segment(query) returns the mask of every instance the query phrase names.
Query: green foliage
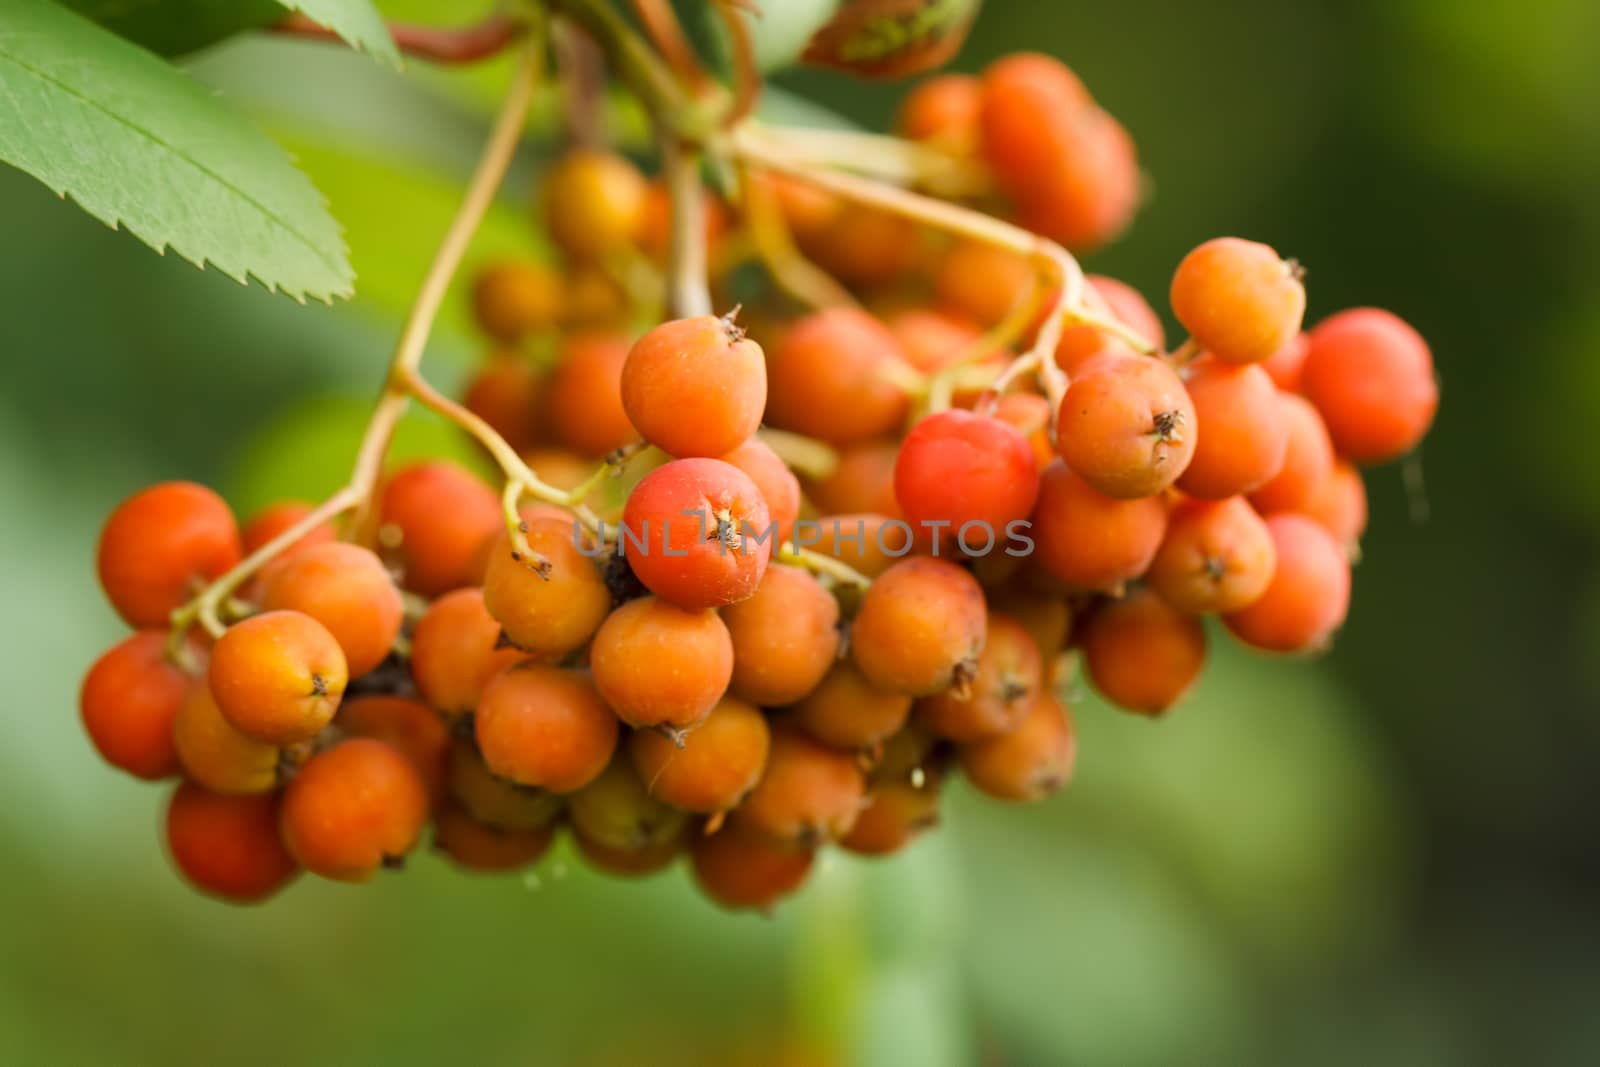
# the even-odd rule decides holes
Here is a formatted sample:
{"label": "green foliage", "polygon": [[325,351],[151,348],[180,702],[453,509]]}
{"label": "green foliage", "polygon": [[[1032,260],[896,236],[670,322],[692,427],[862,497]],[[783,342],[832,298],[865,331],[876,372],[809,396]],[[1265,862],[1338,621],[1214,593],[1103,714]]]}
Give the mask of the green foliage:
{"label": "green foliage", "polygon": [[400,56],[381,16],[370,0],[281,0],[284,6],[302,13],[336,33],[349,44],[397,67],[400,65]]}
{"label": "green foliage", "polygon": [[242,283],[251,277],[300,299],[349,295],[353,279],[339,230],[311,183],[292,167],[282,151],[244,119],[172,67],[78,15],[44,0],[12,0],[0,33],[0,92],[8,101],[0,117],[0,156],[113,227],[124,226],[158,252],[170,247],[198,265],[211,264]]}
{"label": "green foliage", "polygon": [[65,5],[120,36],[162,55],[181,55],[209,45],[240,32],[268,24],[282,17],[283,5],[274,0],[61,0]]}

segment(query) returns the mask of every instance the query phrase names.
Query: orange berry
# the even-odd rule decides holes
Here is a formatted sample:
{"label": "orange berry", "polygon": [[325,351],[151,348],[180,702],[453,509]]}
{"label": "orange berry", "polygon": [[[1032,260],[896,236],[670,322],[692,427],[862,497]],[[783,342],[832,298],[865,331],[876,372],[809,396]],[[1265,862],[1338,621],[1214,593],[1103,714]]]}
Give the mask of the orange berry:
{"label": "orange berry", "polygon": [[568,798],[568,817],[576,835],[607,849],[630,852],[654,848],[679,840],[687,823],[687,813],[670,807],[652,795],[626,755],[618,754],[602,774]]}
{"label": "orange berry", "polygon": [[992,612],[987,620],[988,635],[971,684],[965,692],[949,692],[926,698],[916,704],[917,719],[935,735],[962,744],[1014,730],[1029,713],[1040,690],[1044,665],[1038,647],[1020,621]]}
{"label": "orange berry", "polygon": [[481,589],[469,588],[453,591],[435,601],[413,628],[410,664],[412,677],[424,702],[453,719],[473,710],[490,678],[524,657],[516,648],[499,647],[500,625],[488,612]]}
{"label": "orange berry", "polygon": [[264,576],[261,606],[265,611],[290,610],[308,615],[327,628],[343,651],[351,678],[357,678],[378,666],[391,651],[404,620],[404,604],[399,590],[375,553],[359,546],[338,542],[306,546]]}
{"label": "orange berry", "polygon": [[208,488],[189,482],[166,482],[146,488],[123,501],[111,514],[99,538],[97,562],[99,580],[117,613],[133,628],[157,628],[167,625],[170,614],[242,558],[239,527],[226,503]]}
{"label": "orange berry", "polygon": [[721,616],[732,643],[732,692],[740,698],[761,706],[782,706],[798,701],[817,686],[837,658],[840,642],[838,601],[810,573],[792,566],[770,566],[752,597],[721,609]]}
{"label": "orange berry", "polygon": [[185,774],[214,792],[233,794],[266,793],[277,785],[281,758],[278,747],[250,737],[233,727],[222,714],[207,683],[197,682],[190,687],[178,710],[173,726],[174,745]]}
{"label": "orange berry", "polygon": [[495,353],[470,379],[463,397],[464,406],[482,419],[514,449],[521,453],[532,449],[545,439],[543,411],[546,377],[532,362],[515,351]]}
{"label": "orange berry", "polygon": [[1180,504],[1170,515],[1166,536],[1146,578],[1153,589],[1173,607],[1191,614],[1223,613],[1241,610],[1263,594],[1271,580],[1277,563],[1272,537],[1263,519],[1240,497],[1217,502],[1189,501]]}
{"label": "orange berry", "polygon": [[1104,275],[1088,274],[1085,278],[1089,286],[1107,306],[1114,317],[1160,350],[1165,348],[1165,326],[1160,316],[1139,291],[1121,280]]}
{"label": "orange berry", "polygon": [[500,503],[493,489],[462,467],[443,461],[413,463],[392,474],[384,487],[380,503],[381,542],[399,560],[404,585],[425,597],[433,597],[473,583],[476,560],[484,542],[500,528],[503,521]]}
{"label": "orange berry", "polygon": [[502,873],[522,869],[534,863],[547,852],[556,835],[553,825],[521,830],[506,830],[479,822],[461,807],[451,804],[440,809],[435,815],[433,843],[435,847],[459,867],[475,872]]}
{"label": "orange berry", "polygon": [[934,144],[947,151],[961,155],[970,155],[977,150],[980,135],[979,119],[982,102],[982,83],[977,77],[963,74],[942,74],[925,80],[913,88],[902,103],[897,122],[898,132],[905,138]]}
{"label": "orange berry", "polygon": [[900,447],[898,442],[864,442],[838,450],[839,461],[832,474],[822,479],[808,480],[808,495],[818,508],[828,513],[870,513],[899,519],[902,514],[894,491],[894,470]]}
{"label": "orange berry", "polygon": [[1000,800],[1027,803],[1040,801],[1063,787],[1072,777],[1076,754],[1076,738],[1069,710],[1048,692],[1042,692],[1022,724],[1013,731],[961,747],[958,756],[963,771],[975,787],[986,794]]}
{"label": "orange berry", "polygon": [[402,697],[383,695],[366,695],[346,699],[340,708],[337,721],[338,726],[347,736],[371,738],[388,744],[413,764],[424,785],[431,804],[436,807],[445,794],[448,758],[451,742],[449,730],[444,721],[434,710],[418,701]]}
{"label": "orange berry", "polygon": [[1317,410],[1305,398],[1290,394],[1279,394],[1279,401],[1288,425],[1288,439],[1283,464],[1276,475],[1249,494],[1250,502],[1264,514],[1301,509],[1305,507],[1318,487],[1331,475],[1335,458],[1329,434]]}
{"label": "orange berry", "polygon": [[986,613],[983,591],[971,574],[948,560],[913,556],[894,565],[876,579],[866,593],[852,627],[851,651],[855,664],[866,678],[878,686],[920,696],[934,695],[970,681],[986,637]]}
{"label": "orange berry", "polygon": [[1310,348],[1309,335],[1300,332],[1283,347],[1260,364],[1279,389],[1285,392],[1299,392],[1304,364]]}
{"label": "orange berry", "polygon": [[595,687],[617,716],[632,726],[684,729],[702,721],[727,691],[733,668],[734,651],[728,628],[716,612],[706,609],[689,611],[649,595],[626,602],[608,616],[595,635],[589,654]]}
{"label": "orange berry", "polygon": [[622,372],[630,347],[627,337],[611,332],[590,331],[570,334],[562,340],[546,394],[546,414],[551,430],[560,443],[587,456],[601,457],[639,437],[623,405],[621,387]]}
{"label": "orange berry", "polygon": [[547,231],[558,246],[575,259],[592,261],[629,247],[641,230],[647,207],[647,181],[631,162],[612,152],[574,148],[557,161],[545,175],[544,218]]}
{"label": "orange berry", "polygon": [[784,334],[771,354],[769,370],[768,418],[774,425],[836,444],[852,444],[898,430],[906,415],[910,402],[901,386],[890,377],[896,365],[905,362],[893,335],[882,323],[866,313],[849,307],[819,311],[795,322]]}
{"label": "orange berry", "polygon": [[837,559],[869,578],[876,578],[914,550],[914,533],[908,523],[879,514],[858,513],[827,516],[818,520],[813,531],[816,535],[815,550]]}
{"label": "orange berry", "polygon": [[1242,366],[1204,357],[1193,365],[1186,387],[1194,404],[1198,436],[1193,460],[1178,481],[1178,487],[1187,494],[1208,499],[1221,499],[1260,488],[1282,470],[1290,438],[1290,421],[1267,372],[1257,365]]}
{"label": "orange berry", "polygon": [[826,841],[836,841],[850,830],[861,808],[865,787],[862,773],[853,755],[823,745],[795,729],[774,728],[767,764],[760,781],[734,813],[736,823],[792,846],[811,847]]}
{"label": "orange berry", "polygon": [[503,259],[485,265],[475,277],[471,295],[474,314],[480,327],[494,339],[509,344],[553,326],[558,314],[561,292],[560,278],[549,269],[534,262],[518,259]]}
{"label": "orange berry", "polygon": [[1320,323],[1311,332],[1300,387],[1322,415],[1337,450],[1357,464],[1370,465],[1396,459],[1414,449],[1431,426],[1439,402],[1431,352],[1423,338],[1405,322],[1389,312],[1367,308],[1342,312]]}
{"label": "orange berry", "polygon": [[1012,187],[1021,224],[1076,251],[1093,251],[1121,234],[1137,211],[1142,195],[1142,179],[1136,149],[1128,132],[1115,118],[1097,108],[1086,108],[1041,129],[1039,136],[1051,157],[1051,164],[1031,179]]}
{"label": "orange berry", "polygon": [[532,654],[543,657],[562,657],[586,644],[609,612],[612,599],[597,565],[573,542],[578,530],[575,520],[546,517],[528,522],[524,537],[534,555],[532,559],[515,558],[509,537],[503,532],[493,542],[483,586],[484,606],[500,624],[510,642]]}
{"label": "orange berry", "polygon": [[1086,620],[1080,639],[1087,675],[1098,691],[1112,704],[1129,711],[1154,716],[1164,713],[1184,698],[1197,680],[1205,662],[1205,634],[1200,621],[1176,609],[1150,589],[1140,587],[1119,600],[1108,600]]}
{"label": "orange berry", "polygon": [[679,809],[708,815],[730,810],[739,804],[759,780],[766,765],[770,744],[770,733],[766,718],[758,708],[734,698],[724,698],[699,725],[684,734],[682,749],[658,730],[636,730],[628,738],[629,754],[638,773],[652,795]]}
{"label": "orange berry", "polygon": [[770,518],[780,542],[788,541],[792,535],[794,523],[800,513],[801,493],[798,479],[773,449],[759,438],[752,437],[735,449],[719,457],[725,462],[739,469],[751,479],[767,504]]}
{"label": "orange berry", "polygon": [[816,688],[793,707],[793,721],[815,739],[833,748],[849,750],[868,750],[902,730],[912,710],[912,699],[908,694],[874,686],[849,660],[835,664]]}
{"label": "orange berry", "polygon": [[552,826],[564,803],[563,798],[543,789],[518,785],[491,772],[471,738],[458,737],[450,743],[446,765],[446,789],[448,796],[475,820],[488,826],[507,831],[537,830]]}
{"label": "orange berry", "polygon": [[1226,236],[1203,243],[1186,256],[1175,273],[1170,292],[1173,310],[1195,341],[1217,358],[1231,363],[1255,363],[1264,361],[1288,345],[1300,331],[1307,300],[1298,264],[1283,260],[1271,246]]}
{"label": "orange berry", "polygon": [[1041,491],[1034,513],[1031,536],[1035,542],[1035,559],[1049,574],[1075,588],[1086,590],[1110,590],[1145,573],[1159,548],[1167,523],[1167,509],[1158,497],[1122,501],[1104,495],[1058,460],[1043,471]]}
{"label": "orange berry", "polygon": [[314,756],[297,773],[285,791],[281,815],[283,841],[288,850],[306,869],[328,879],[364,883],[382,866],[394,865],[415,847],[428,817],[429,802],[424,784],[415,767],[402,754],[381,741],[360,737],[346,740]]}
{"label": "orange berry", "polygon": [[1223,621],[1235,636],[1253,647],[1269,651],[1290,653],[1322,650],[1348,614],[1351,574],[1344,550],[1320,524],[1302,515],[1288,513],[1271,516],[1266,520],[1276,548],[1277,568],[1265,593],[1241,611],[1224,616]]}
{"label": "orange berry", "polygon": [[1049,55],[1025,52],[1008,55],[991,64],[982,75],[980,119],[984,155],[1002,184],[1009,189],[1032,189],[1039,180],[1039,175],[1053,168],[1057,162],[1052,145],[1040,135],[1042,130],[1070,118],[1093,105],[1089,94],[1079,78],[1064,64]]}
{"label": "orange berry", "polygon": [[1319,484],[1306,501],[1302,512],[1320,523],[1332,534],[1353,560],[1359,556],[1359,543],[1368,522],[1368,504],[1365,484],[1359,471],[1349,461],[1338,459],[1329,477]]}
{"label": "orange berry", "polygon": [[846,203],[822,231],[803,242],[802,247],[819,265],[847,285],[858,287],[882,286],[894,282],[914,269],[924,253],[924,235],[917,225],[905,217],[860,204]]}
{"label": "orange berry", "polygon": [[1062,402],[1057,427],[1057,445],[1068,466],[1100,492],[1121,500],[1153,496],[1173,484],[1187,468],[1196,448],[1197,422],[1195,407],[1177,374],[1158,359],[1136,357],[1102,361],[1073,381]]}
{"label": "orange berry", "polygon": [[760,424],[767,400],[767,369],[761,348],[728,319],[707,315],[665,322],[649,331],[633,345],[621,370],[622,405],[630,421],[643,437],[674,457],[715,457],[731,451],[753,435]]}
{"label": "orange berry", "polygon": [[[313,511],[313,505],[302,501],[284,500],[270,505],[258,512],[244,525],[241,536],[243,553],[250,554],[261,548],[301,521]],[[329,542],[338,539],[332,523],[322,523],[301,537],[287,552],[307,545]]]}
{"label": "orange berry", "polygon": [[142,779],[154,781],[176,775],[180,766],[173,738],[174,724],[179,708],[193,680],[166,657],[167,631],[149,630],[131,635],[101,655],[84,677],[80,693],[80,708],[83,725],[100,756],[109,764]]}
{"label": "orange berry", "polygon": [[985,328],[992,327],[1003,321],[1017,304],[1028,297],[1038,283],[1038,273],[1026,258],[1010,250],[985,242],[961,240],[951,245],[935,267],[934,288],[940,304],[961,314]]}
{"label": "orange berry", "polygon": [[569,794],[590,782],[605,769],[616,746],[619,729],[616,715],[605,705],[588,676],[528,662],[497,675],[485,689],[475,717],[476,738],[486,765],[494,774],[518,784],[546,789],[554,793]]}
{"label": "orange berry", "polygon": [[335,637],[315,619],[296,611],[268,611],[245,619],[228,628],[213,648],[208,674],[209,686],[221,712],[231,726],[253,739],[281,746],[312,739],[332,720],[348,681],[345,658]]}
{"label": "orange berry", "polygon": [[702,891],[715,902],[726,908],[766,911],[799,888],[809,873],[814,857],[813,851],[785,845],[734,824],[724,826],[715,833],[698,835],[692,842],[690,852],[695,878]]}
{"label": "orange berry", "polygon": [[888,855],[902,850],[918,836],[936,826],[940,818],[940,789],[936,782],[928,781],[920,788],[909,783],[887,782],[875,784],[868,790],[859,816],[853,828],[839,843],[843,848],[854,853],[871,856]]}
{"label": "orange berry", "polygon": [[178,786],[170,798],[165,821],[165,835],[173,862],[185,879],[199,891],[233,903],[255,903],[270,897],[292,881],[300,869],[281,841],[279,831],[280,798],[275,794],[232,796],[210,792],[195,782],[185,781]]}

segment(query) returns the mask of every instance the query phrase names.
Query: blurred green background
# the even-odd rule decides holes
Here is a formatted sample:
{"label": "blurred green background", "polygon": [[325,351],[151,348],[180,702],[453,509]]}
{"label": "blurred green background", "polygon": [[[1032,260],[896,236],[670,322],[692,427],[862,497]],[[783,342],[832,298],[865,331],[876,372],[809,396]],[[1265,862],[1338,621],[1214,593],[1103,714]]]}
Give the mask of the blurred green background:
{"label": "blurred green background", "polygon": [[[1090,263],[1157,296],[1184,250],[1221,232],[1264,239],[1309,265],[1312,317],[1356,303],[1382,303],[1412,320],[1435,345],[1445,404],[1424,456],[1430,518],[1414,522],[1398,468],[1372,472],[1373,519],[1349,625],[1334,653],[1316,664],[1249,659],[1218,640],[1213,668],[1188,706],[1154,727],[1080,699],[1080,779],[1039,809],[1004,809],[956,786],[945,829],[887,864],[829,857],[811,888],[772,919],[720,914],[698,898],[681,869],[640,885],[601,880],[558,852],[527,878],[471,879],[428,857],[362,890],[303,881],[269,907],[235,911],[193,895],[168,869],[156,836],[165,793],[110,773],[94,760],[73,710],[82,670],[121,630],[93,584],[92,543],[107,510],[141,484],[181,476],[217,484],[239,508],[336,485],[412,289],[474,151],[495,74],[398,76],[330,47],[255,40],[194,57],[192,67],[288,142],[348,228],[362,294],[347,307],[303,307],[150,252],[62,204],[18,172],[0,172],[0,635],[9,727],[0,759],[0,1062],[22,1063],[1081,1064],[1580,1064],[1600,1060],[1600,852],[1589,820],[1600,794],[1600,466],[1593,449],[1600,410],[1600,79],[1600,8],[1590,0],[1425,0],[1054,3],[990,0],[958,67],[1028,46],[1061,55],[1138,137],[1153,196],[1129,238]],[[904,88],[792,73],[778,81],[871,126],[887,122]],[[429,353],[441,382],[457,381],[476,348],[457,302]],[[516,195],[532,184],[530,159],[474,255],[528,244]],[[388,10],[458,23],[487,5],[411,0]],[[408,448],[458,447],[440,425],[417,422]]]}

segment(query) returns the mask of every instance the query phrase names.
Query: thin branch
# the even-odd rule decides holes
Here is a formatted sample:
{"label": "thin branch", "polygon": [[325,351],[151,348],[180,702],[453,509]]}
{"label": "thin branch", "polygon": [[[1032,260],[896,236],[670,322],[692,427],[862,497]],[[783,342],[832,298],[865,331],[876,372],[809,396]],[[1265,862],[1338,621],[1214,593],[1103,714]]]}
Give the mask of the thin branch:
{"label": "thin branch", "polygon": [[714,7],[728,32],[732,44],[735,64],[735,88],[734,101],[724,123],[730,127],[745,119],[753,112],[759,97],[763,81],[752,36],[744,16],[750,9],[742,7],[731,0],[715,0]]}
{"label": "thin branch", "polygon": [[[526,31],[526,24],[507,14],[495,14],[474,25],[456,28],[438,27],[401,23],[389,23],[388,29],[398,48],[403,54],[441,64],[458,65],[474,63],[498,55]],[[339,35],[302,14],[294,12],[266,29],[275,34],[343,44]]]}
{"label": "thin branch", "polygon": [[695,91],[699,92],[709,85],[709,78],[674,11],[668,0],[631,0],[631,6],[640,24],[656,49],[675,73]]}
{"label": "thin branch", "polygon": [[683,318],[712,314],[713,306],[708,282],[705,193],[701,184],[697,154],[663,131],[662,144],[663,168],[670,196],[671,227],[668,278],[668,312],[675,317]]}

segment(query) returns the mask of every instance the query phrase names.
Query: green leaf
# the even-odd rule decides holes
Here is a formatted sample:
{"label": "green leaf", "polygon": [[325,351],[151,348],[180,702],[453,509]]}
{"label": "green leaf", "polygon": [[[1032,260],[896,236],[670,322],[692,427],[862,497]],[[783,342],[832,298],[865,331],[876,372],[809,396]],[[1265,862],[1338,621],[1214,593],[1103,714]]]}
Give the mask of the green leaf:
{"label": "green leaf", "polygon": [[175,69],[76,14],[46,0],[10,0],[0,23],[0,156],[113,227],[123,226],[160,253],[168,247],[201,267],[208,263],[242,283],[250,277],[299,299],[350,295],[353,277],[339,229],[310,181],[292,166],[282,150],[244,119]]}
{"label": "green leaf", "polygon": [[284,7],[301,12],[314,21],[334,32],[351,45],[397,67],[401,64],[399,52],[381,16],[370,0],[280,0]]}
{"label": "green leaf", "polygon": [[275,0],[61,0],[65,5],[120,36],[160,54],[169,56],[186,54],[243,31],[266,25],[283,17],[283,5]]}

